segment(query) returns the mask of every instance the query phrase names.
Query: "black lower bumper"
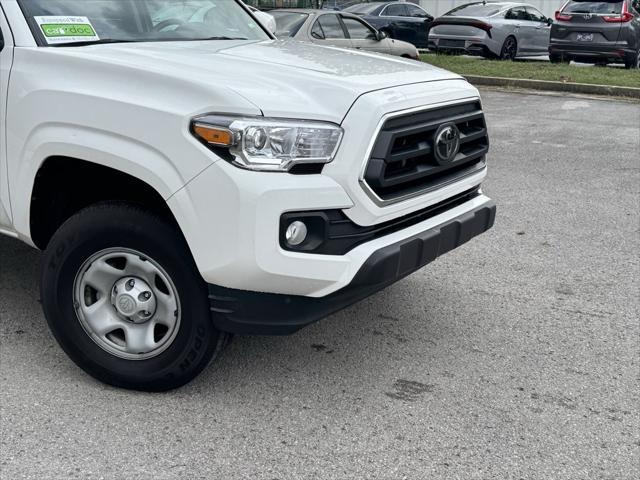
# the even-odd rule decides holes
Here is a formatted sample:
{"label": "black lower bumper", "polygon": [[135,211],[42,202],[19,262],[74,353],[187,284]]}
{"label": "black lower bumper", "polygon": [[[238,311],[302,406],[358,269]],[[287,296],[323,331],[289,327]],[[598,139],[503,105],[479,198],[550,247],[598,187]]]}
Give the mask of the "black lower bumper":
{"label": "black lower bumper", "polygon": [[489,58],[497,57],[487,46],[479,44],[472,44],[467,47],[463,48],[453,47],[444,47],[430,46],[428,49],[438,54],[461,55],[479,56]]}
{"label": "black lower bumper", "polygon": [[590,63],[596,63],[600,61],[606,61],[612,63],[624,63],[628,57],[635,55],[637,53],[625,44],[619,45],[600,45],[569,43],[557,43],[551,42],[549,46],[549,51],[550,55],[560,56],[567,60]]}
{"label": "black lower bumper", "polygon": [[321,298],[253,292],[226,288],[213,285],[209,285],[209,296],[213,322],[218,329],[232,333],[241,334],[283,335],[293,333],[301,328],[363,299],[410,274],[444,254],[491,228],[494,222],[496,209],[495,204],[490,202],[436,227],[375,251],[362,266],[350,284],[337,292]]}

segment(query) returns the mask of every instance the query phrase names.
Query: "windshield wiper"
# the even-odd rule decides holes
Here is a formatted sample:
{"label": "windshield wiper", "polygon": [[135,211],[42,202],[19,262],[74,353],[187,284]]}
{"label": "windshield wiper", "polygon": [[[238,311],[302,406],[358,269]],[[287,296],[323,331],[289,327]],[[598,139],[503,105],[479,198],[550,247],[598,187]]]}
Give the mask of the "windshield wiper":
{"label": "windshield wiper", "polygon": [[127,43],[158,42],[169,42],[192,41],[228,40],[248,40],[248,38],[243,37],[212,36],[214,37],[198,38],[160,38],[162,39],[154,38],[150,38],[146,39],[142,38],[138,39],[119,39],[105,38],[97,40],[78,41],[54,44],[48,45],[55,47],[77,47],[102,44]]}
{"label": "windshield wiper", "polygon": [[97,40],[77,41],[64,43],[52,44],[48,46],[57,47],[66,47],[70,46],[74,47],[79,46],[83,46],[101,44],[126,43],[135,43],[141,40],[117,39],[104,38]]}

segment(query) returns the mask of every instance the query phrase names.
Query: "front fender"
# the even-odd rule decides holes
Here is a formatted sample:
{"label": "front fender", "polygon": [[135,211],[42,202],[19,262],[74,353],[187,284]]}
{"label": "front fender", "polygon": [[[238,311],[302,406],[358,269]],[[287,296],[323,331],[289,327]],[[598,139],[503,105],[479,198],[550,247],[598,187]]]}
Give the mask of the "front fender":
{"label": "front fender", "polygon": [[11,188],[10,199],[15,218],[15,228],[25,241],[30,242],[30,206],[35,177],[42,164],[50,157],[69,157],[94,163],[126,173],[148,184],[166,199],[219,158],[196,140],[190,133],[191,118],[211,112],[257,115],[261,113],[257,107],[226,87],[213,88],[204,78],[190,79],[176,70],[163,71],[160,60],[151,68],[136,64],[133,52],[118,58],[107,46],[96,46],[85,49],[16,48],[7,101],[7,141],[8,177]]}
{"label": "front fender", "polygon": [[[199,172],[186,174],[178,170],[176,163],[158,149],[129,137],[74,124],[48,123],[41,125],[29,135],[22,151],[21,161],[13,164],[13,176],[11,202],[16,215],[15,229],[22,239],[31,243],[29,220],[33,189],[38,171],[47,159],[53,157],[64,157],[91,162],[120,171],[142,180],[154,189],[166,200],[181,188]],[[193,139],[185,138],[193,147],[184,149],[183,157],[193,156],[208,160],[203,163],[203,168],[211,164],[211,153]],[[100,177],[89,181],[101,182]],[[189,163],[188,159],[184,158],[185,162]]]}

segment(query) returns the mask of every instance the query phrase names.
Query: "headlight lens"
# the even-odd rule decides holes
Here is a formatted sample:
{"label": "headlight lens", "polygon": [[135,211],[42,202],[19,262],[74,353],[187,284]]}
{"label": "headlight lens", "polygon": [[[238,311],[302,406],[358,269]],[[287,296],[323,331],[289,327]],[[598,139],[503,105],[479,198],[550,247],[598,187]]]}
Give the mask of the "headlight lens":
{"label": "headlight lens", "polygon": [[192,126],[193,135],[214,148],[226,148],[234,158],[233,163],[240,167],[253,170],[272,171],[287,171],[294,165],[304,163],[330,163],[333,159],[343,135],[343,129],[335,124],[302,120],[283,120],[258,117],[254,118],[236,117],[206,116],[195,119]]}

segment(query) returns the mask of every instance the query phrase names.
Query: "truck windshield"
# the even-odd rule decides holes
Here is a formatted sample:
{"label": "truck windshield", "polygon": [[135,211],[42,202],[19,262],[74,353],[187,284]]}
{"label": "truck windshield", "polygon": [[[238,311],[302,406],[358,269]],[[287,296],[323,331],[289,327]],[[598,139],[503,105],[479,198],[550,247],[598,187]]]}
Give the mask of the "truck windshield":
{"label": "truck windshield", "polygon": [[238,0],[18,0],[30,26],[40,45],[60,46],[81,45],[96,43],[203,40],[265,40],[270,38],[259,24],[247,13]]}

